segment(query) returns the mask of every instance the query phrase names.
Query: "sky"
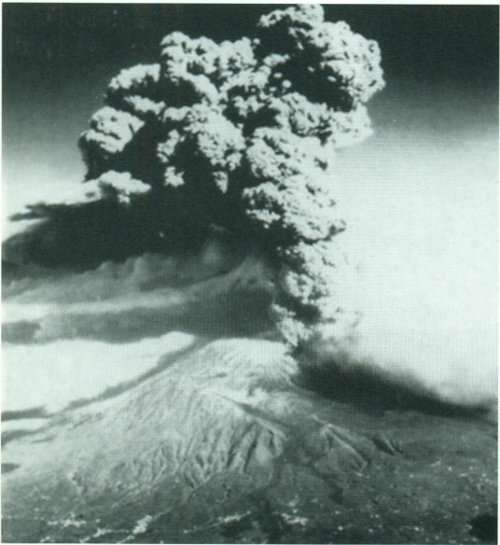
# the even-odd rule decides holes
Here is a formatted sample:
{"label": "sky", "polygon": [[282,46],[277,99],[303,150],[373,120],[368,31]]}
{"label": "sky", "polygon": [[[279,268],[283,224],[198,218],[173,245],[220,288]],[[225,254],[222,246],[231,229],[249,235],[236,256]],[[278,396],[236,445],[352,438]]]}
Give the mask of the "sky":
{"label": "sky", "polygon": [[[76,143],[80,133],[86,129],[89,117],[101,106],[106,84],[120,69],[142,62],[156,62],[161,38],[170,31],[180,29],[193,37],[203,35],[219,40],[251,35],[260,15],[269,11],[273,5],[117,4],[3,4],[3,174],[8,210],[31,197],[56,191],[56,186],[79,182],[85,172]],[[464,143],[465,139],[486,140],[496,138],[498,82],[498,8],[494,6],[326,5],[326,20],[346,20],[354,30],[380,43],[387,88],[372,100],[369,107],[377,135],[363,151],[366,155],[373,151],[389,153],[395,138],[401,143],[431,143],[446,146]],[[359,151],[352,152],[358,164]]]}
{"label": "sky", "polygon": [[[365,315],[361,350],[382,362],[416,368],[433,382],[456,374],[455,386],[469,391],[496,388],[490,372],[496,365],[497,318],[498,100],[498,6],[416,5],[325,5],[326,20],[345,20],[353,30],[379,42],[387,87],[367,104],[375,132],[371,139],[338,153],[335,183],[339,202],[346,214],[347,230],[341,237],[360,273],[356,296]],[[157,61],[161,37],[176,29],[194,37],[205,35],[217,41],[251,35],[259,16],[274,7],[270,5],[118,4],[3,4],[3,181],[4,217],[27,203],[47,199],[84,178],[84,167],[76,142],[91,116],[102,104],[108,81],[124,67]]]}

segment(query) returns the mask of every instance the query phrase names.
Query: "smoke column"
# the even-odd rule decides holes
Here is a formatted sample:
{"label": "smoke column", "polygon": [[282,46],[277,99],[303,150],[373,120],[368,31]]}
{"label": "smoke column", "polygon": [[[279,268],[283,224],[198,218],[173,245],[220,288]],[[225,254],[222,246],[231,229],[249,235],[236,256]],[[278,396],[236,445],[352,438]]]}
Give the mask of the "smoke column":
{"label": "smoke column", "polygon": [[[327,19],[345,18],[354,30],[380,42],[387,87],[369,107],[376,134],[365,142],[342,152],[337,159],[336,197],[349,228],[339,236],[360,276],[350,296],[363,314],[355,340],[342,348],[342,359],[336,346],[320,345],[316,350],[321,365],[329,365],[333,359],[353,369],[369,366],[396,381],[412,379],[415,386],[449,401],[468,404],[488,402],[496,395],[496,258],[497,234],[496,199],[497,157],[496,98],[497,64],[493,47],[498,30],[491,27],[492,8],[438,7],[442,18],[433,23],[431,8],[389,7],[338,8],[327,6]],[[92,32],[101,34],[102,28],[86,28],[87,36],[76,38],[69,51],[71,62],[65,61],[55,42],[34,28],[33,15],[18,8],[25,30],[32,30],[32,37],[17,36],[25,51],[7,50],[4,105],[4,194],[8,210],[17,211],[20,205],[37,199],[49,201],[51,195],[84,175],[74,141],[85,125],[90,114],[100,106],[102,90],[120,67],[148,60],[137,48],[146,24],[159,15],[152,6],[140,13],[103,7],[102,23],[112,29],[118,20],[136,30],[130,60],[108,53],[116,48],[104,43],[105,51],[90,51],[79,82],[60,86],[60,81],[73,82],[78,47],[91,43]],[[181,21],[189,34],[210,33],[187,6],[181,14],[163,12],[156,26],[150,25],[153,52],[167,27]],[[42,30],[51,29],[58,17],[76,21],[79,8],[64,6],[60,14],[44,6]],[[248,32],[242,15],[234,26],[234,37]],[[396,41],[388,39],[391,24],[406,30]],[[37,42],[43,40],[42,65],[35,68]],[[5,23],[6,42],[19,31]],[[221,24],[210,29],[218,40],[223,32]],[[123,44],[131,37],[110,33]],[[43,73],[43,62],[52,67],[47,75]],[[70,104],[79,103],[72,116]]]}

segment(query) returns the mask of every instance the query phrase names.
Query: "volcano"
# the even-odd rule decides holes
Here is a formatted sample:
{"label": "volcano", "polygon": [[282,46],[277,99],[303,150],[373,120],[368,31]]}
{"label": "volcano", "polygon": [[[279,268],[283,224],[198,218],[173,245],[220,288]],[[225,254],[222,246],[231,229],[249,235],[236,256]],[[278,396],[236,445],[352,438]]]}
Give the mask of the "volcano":
{"label": "volcano", "polygon": [[[3,245],[2,390],[2,538],[4,542],[69,543],[496,543],[497,479],[495,264],[495,190],[498,138],[486,93],[470,94],[471,80],[482,82],[487,36],[476,29],[493,11],[441,11],[418,26],[418,10],[401,13],[359,6],[360,28],[406,39],[389,57],[388,82],[399,52],[402,75],[389,92],[385,131],[374,144],[364,145],[372,130],[367,104],[386,85],[380,47],[342,21],[328,21],[336,12],[313,3],[272,10],[233,6],[231,13],[244,17],[234,28],[221,6],[124,6],[16,6],[6,9],[10,67],[31,92],[17,103],[11,150],[20,182],[24,208],[10,218],[19,222]],[[121,70],[110,80],[101,105],[78,140],[86,170],[72,189],[52,167],[72,168],[40,145],[39,117],[58,140],[60,120],[72,115],[77,99],[72,86],[89,76],[88,107],[107,62],[113,70],[131,61],[142,63]],[[40,75],[79,74],[64,90],[72,100],[59,102],[54,81],[38,107],[30,65]],[[39,139],[35,155],[18,138],[24,126]],[[448,74],[467,74],[467,85],[449,94]],[[34,33],[20,45],[18,14]],[[392,131],[398,103],[409,126]],[[254,29],[242,21],[260,10]],[[428,64],[437,72],[422,76]],[[359,151],[344,153],[354,143]]]}
{"label": "volcano", "polygon": [[[206,251],[197,263],[172,259],[167,267],[178,272],[173,285],[158,285],[166,272],[154,255],[132,259],[123,264],[110,264],[91,271],[14,282],[5,293],[3,445],[3,538],[4,542],[355,543],[469,543],[494,542],[496,426],[485,410],[458,407],[376,376],[342,369],[323,377],[292,356],[262,316],[272,290],[265,267],[254,256],[225,272],[219,259],[208,260]],[[24,373],[18,390],[9,374]],[[53,376],[55,384],[43,390]]]}

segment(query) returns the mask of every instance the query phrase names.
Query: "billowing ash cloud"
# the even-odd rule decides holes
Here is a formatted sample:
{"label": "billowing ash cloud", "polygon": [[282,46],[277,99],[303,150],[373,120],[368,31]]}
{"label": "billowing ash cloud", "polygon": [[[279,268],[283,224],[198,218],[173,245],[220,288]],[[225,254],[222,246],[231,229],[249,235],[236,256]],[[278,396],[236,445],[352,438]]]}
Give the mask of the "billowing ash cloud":
{"label": "billowing ash cloud", "polygon": [[[77,231],[75,220],[90,224],[97,213],[101,216],[93,238],[109,240],[98,250],[99,259],[124,257],[129,254],[160,249],[166,251],[183,240],[186,245],[207,236],[214,225],[253,247],[258,246],[275,269],[277,290],[272,312],[282,334],[294,346],[314,336],[341,337],[360,318],[355,309],[343,308],[339,285],[348,265],[335,237],[347,227],[336,211],[333,163],[336,149],[361,141],[370,134],[370,121],[364,104],[384,85],[377,43],[351,31],[346,23],[324,22],[321,6],[307,5],[273,11],[259,20],[255,38],[218,43],[206,38],[192,39],[178,31],[162,39],[158,64],[140,65],[121,71],[109,84],[105,106],[91,118],[89,128],[79,140],[88,171],[84,195],[73,202],[32,207],[31,216],[48,217],[58,232]],[[118,219],[125,228],[120,230],[121,240],[111,240],[108,227]],[[135,230],[143,231],[136,244],[125,243],[128,233]],[[124,250],[104,256],[114,244]],[[89,263],[92,250],[81,253]],[[76,234],[72,246],[79,246]],[[77,215],[67,209],[77,207]],[[68,259],[77,264],[79,257]]]}

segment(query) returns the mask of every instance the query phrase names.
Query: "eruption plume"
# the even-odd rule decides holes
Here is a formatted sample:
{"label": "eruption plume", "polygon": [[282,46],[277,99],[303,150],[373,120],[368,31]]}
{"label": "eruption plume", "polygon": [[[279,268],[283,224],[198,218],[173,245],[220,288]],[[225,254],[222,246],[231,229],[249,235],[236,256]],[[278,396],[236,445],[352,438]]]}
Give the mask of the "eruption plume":
{"label": "eruption plume", "polygon": [[[321,6],[307,5],[276,10],[260,18],[255,38],[217,43],[207,38],[191,38],[181,32],[173,32],[162,40],[157,64],[139,65],[121,71],[108,85],[104,107],[95,113],[79,142],[87,168],[86,181],[69,200],[34,205],[18,217],[47,219],[41,225],[8,241],[3,250],[7,261],[33,262],[43,266],[91,269],[107,261],[120,261],[149,253],[175,255],[203,250],[215,238],[240,256],[257,253],[271,279],[269,291],[269,315],[282,339],[306,367],[323,368],[366,367],[376,369],[392,350],[391,362],[411,351],[410,376],[421,364],[417,363],[418,341],[411,350],[394,350],[380,339],[404,339],[409,329],[377,321],[399,314],[373,302],[357,270],[357,258],[352,250],[359,245],[350,223],[348,206],[355,209],[334,167],[338,149],[363,141],[372,132],[365,104],[384,84],[378,44],[353,32],[346,23],[325,22]],[[236,263],[230,258],[222,268],[219,254],[216,271],[226,271]]]}

